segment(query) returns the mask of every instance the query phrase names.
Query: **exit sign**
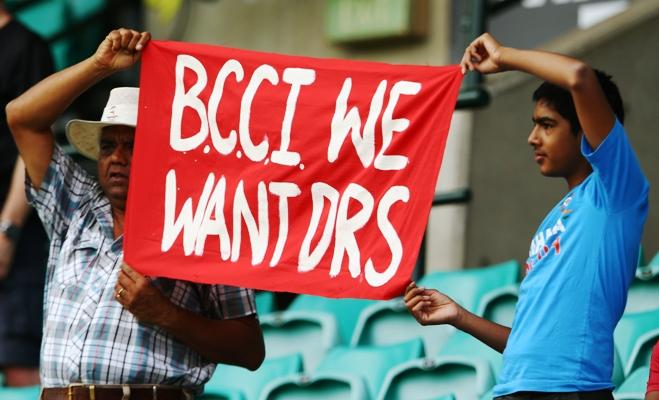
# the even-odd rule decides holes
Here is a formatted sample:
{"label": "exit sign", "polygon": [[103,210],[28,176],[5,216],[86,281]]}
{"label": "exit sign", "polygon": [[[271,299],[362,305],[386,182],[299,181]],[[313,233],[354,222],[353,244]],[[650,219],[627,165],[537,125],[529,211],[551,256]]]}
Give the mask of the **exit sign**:
{"label": "exit sign", "polygon": [[326,32],[330,41],[347,44],[363,42],[378,41],[389,39],[422,38],[426,35],[428,24],[428,0],[326,0]]}

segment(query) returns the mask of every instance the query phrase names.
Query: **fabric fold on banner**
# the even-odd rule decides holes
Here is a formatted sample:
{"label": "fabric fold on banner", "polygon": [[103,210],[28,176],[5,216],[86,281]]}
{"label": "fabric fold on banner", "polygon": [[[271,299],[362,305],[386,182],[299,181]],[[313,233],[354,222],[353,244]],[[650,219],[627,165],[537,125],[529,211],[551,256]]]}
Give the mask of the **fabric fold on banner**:
{"label": "fabric fold on banner", "polygon": [[218,283],[272,291],[284,291],[334,297],[387,299],[401,295],[412,274],[425,230],[450,124],[462,78],[459,66],[430,67],[289,56],[190,43],[151,41],[142,55],[139,110],[127,205],[124,248],[126,262],[143,274],[208,283]]}

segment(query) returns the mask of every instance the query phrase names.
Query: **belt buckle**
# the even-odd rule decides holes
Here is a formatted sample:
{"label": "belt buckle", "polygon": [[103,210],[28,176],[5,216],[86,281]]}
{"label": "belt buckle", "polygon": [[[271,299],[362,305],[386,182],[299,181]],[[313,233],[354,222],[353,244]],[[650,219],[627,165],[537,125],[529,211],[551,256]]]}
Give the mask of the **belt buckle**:
{"label": "belt buckle", "polygon": [[67,400],[75,400],[75,396],[73,390],[76,387],[82,387],[86,386],[82,383],[72,383],[68,385],[67,386]]}

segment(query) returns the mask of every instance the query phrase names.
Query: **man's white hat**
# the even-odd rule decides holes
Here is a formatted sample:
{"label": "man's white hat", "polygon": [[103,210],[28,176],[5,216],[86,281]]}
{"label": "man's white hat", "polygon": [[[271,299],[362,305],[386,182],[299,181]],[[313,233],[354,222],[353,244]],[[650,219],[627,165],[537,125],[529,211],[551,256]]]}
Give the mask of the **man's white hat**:
{"label": "man's white hat", "polygon": [[138,107],[139,88],[133,87],[120,87],[111,90],[108,101],[104,110],[100,121],[91,121],[74,119],[68,122],[66,126],[66,135],[70,144],[74,146],[79,153],[93,160],[97,160],[100,150],[99,145],[102,127],[116,125],[122,125],[136,128]]}

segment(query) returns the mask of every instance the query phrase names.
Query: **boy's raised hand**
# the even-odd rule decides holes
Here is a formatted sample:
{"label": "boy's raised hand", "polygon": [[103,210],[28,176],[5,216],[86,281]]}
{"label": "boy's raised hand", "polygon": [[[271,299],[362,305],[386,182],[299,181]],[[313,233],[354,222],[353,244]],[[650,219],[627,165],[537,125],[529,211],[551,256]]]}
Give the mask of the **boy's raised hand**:
{"label": "boy's raised hand", "polygon": [[500,72],[505,70],[500,64],[499,60],[501,45],[495,38],[488,33],[484,33],[473,41],[470,44],[465,50],[464,54],[460,63],[463,74],[469,71],[477,71],[486,74]]}

